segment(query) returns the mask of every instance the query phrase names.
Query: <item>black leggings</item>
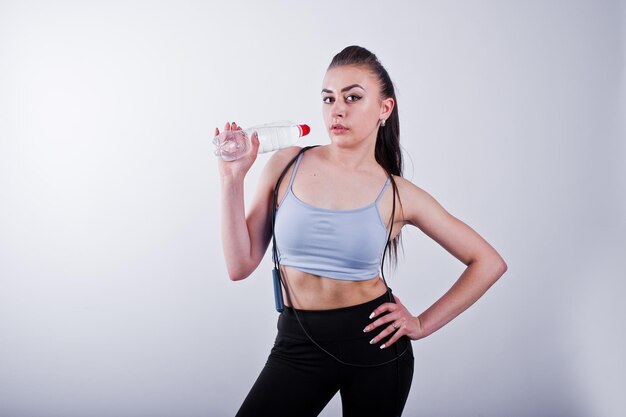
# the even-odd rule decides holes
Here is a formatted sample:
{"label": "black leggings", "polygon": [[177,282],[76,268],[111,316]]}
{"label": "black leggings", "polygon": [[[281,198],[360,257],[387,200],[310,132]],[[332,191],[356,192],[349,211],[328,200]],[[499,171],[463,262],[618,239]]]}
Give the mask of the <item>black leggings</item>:
{"label": "black leggings", "polygon": [[[265,366],[238,412],[237,417],[258,416],[283,416],[296,417],[317,416],[336,393],[340,391],[344,417],[359,416],[393,417],[400,416],[406,402],[412,381],[414,360],[410,339],[401,337],[395,344],[385,349],[378,348],[384,341],[372,346],[368,343],[382,328],[364,334],[363,328],[372,321],[368,317],[375,308],[388,300],[388,294],[374,300],[355,306],[330,310],[312,311],[286,309],[278,318],[278,334]],[[342,361],[353,365],[341,364],[312,343],[303,331],[296,317],[296,313],[309,335],[325,349]],[[352,366],[380,364],[389,361],[383,365],[371,367]]]}

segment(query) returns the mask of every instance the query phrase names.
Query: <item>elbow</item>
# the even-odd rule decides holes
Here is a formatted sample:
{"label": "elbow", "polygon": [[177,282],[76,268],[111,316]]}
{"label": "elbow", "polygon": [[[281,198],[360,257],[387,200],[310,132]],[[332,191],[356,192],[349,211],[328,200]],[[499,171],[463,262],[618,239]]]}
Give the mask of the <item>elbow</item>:
{"label": "elbow", "polygon": [[502,257],[497,254],[493,256],[484,257],[476,261],[470,262],[470,265],[476,263],[477,267],[482,270],[485,278],[489,281],[489,285],[493,285],[507,270],[508,266]]}
{"label": "elbow", "polygon": [[234,273],[229,273],[229,277],[230,281],[235,282],[242,280],[246,277],[242,275],[232,274]]}
{"label": "elbow", "polygon": [[505,260],[502,260],[501,269],[501,274],[504,274],[508,269],[508,265],[503,261]]}
{"label": "elbow", "polygon": [[496,272],[497,278],[500,278],[507,271],[508,267],[508,266],[504,260],[499,256],[497,257],[499,258],[494,261],[494,267]]}
{"label": "elbow", "polygon": [[234,282],[240,281],[248,277],[251,274],[240,271],[229,271],[228,275],[230,280]]}
{"label": "elbow", "polygon": [[503,274],[507,271],[508,267],[508,266],[503,258],[498,254],[496,261],[496,264],[499,271]]}
{"label": "elbow", "polygon": [[228,275],[230,280],[234,282],[243,280],[248,277],[252,273],[252,269],[248,268],[244,265],[239,265],[233,266],[228,267]]}
{"label": "elbow", "polygon": [[231,281],[240,281],[250,276],[256,269],[261,262],[261,258],[250,256],[251,257],[239,258],[234,260],[227,259],[227,263],[226,263],[228,275]]}

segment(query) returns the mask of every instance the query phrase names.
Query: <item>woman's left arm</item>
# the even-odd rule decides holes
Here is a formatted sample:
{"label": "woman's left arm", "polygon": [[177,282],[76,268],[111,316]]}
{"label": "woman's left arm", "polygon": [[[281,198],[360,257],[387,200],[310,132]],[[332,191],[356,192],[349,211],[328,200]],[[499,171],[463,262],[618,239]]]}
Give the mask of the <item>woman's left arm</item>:
{"label": "woman's left arm", "polygon": [[428,336],[449,322],[477,301],[507,270],[506,263],[496,250],[473,229],[449,213],[429,194],[405,179],[395,177],[402,200],[402,217],[398,220],[403,224],[409,224],[417,227],[466,265],[467,267],[450,289],[429,308],[416,317],[412,316],[396,296],[396,303],[384,303],[373,312],[373,317],[389,312],[365,328],[366,332],[380,327],[384,329],[370,342],[374,344],[396,332],[381,348],[387,347],[406,334],[412,341]]}

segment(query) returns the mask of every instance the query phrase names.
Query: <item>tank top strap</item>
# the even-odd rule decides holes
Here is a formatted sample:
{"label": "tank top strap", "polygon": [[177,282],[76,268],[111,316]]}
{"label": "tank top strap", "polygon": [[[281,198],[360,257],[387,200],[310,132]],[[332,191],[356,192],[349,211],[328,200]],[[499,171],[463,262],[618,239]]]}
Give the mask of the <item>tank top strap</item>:
{"label": "tank top strap", "polygon": [[295,177],[295,175],[301,161],[301,160],[304,153],[303,151],[298,157],[292,171],[288,188],[288,191],[292,189],[292,187]]}
{"label": "tank top strap", "polygon": [[375,203],[378,203],[381,198],[388,187],[390,183],[391,177],[392,176],[389,176],[382,189],[375,201]]}

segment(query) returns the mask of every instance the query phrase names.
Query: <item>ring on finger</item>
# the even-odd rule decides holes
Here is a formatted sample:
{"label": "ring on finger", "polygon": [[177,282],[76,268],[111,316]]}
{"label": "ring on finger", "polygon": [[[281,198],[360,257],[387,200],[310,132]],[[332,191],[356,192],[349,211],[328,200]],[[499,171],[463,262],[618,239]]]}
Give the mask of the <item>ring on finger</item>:
{"label": "ring on finger", "polygon": [[394,323],[393,321],[392,326],[395,330],[398,330],[400,326],[395,322]]}

